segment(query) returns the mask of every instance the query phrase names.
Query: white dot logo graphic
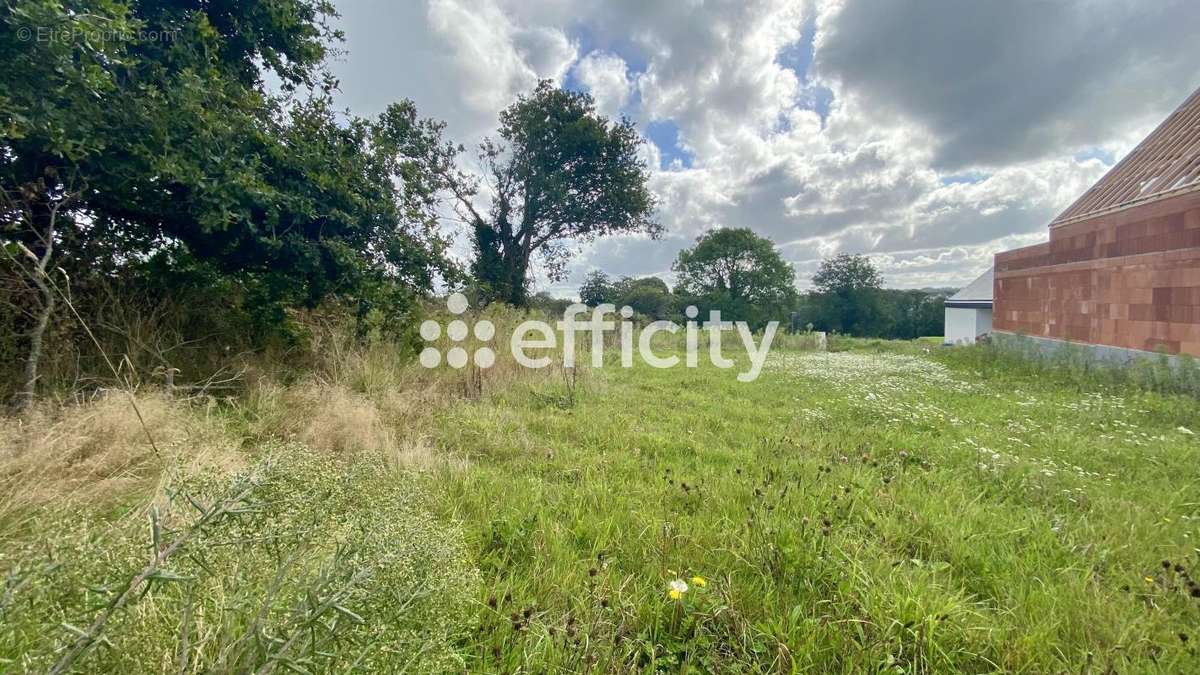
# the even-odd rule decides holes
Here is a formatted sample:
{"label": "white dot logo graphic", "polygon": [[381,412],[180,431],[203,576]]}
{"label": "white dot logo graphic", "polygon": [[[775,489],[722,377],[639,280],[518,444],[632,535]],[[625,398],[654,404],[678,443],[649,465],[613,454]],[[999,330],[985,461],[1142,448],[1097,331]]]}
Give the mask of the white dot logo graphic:
{"label": "white dot logo graphic", "polygon": [[422,366],[426,368],[435,368],[440,364],[441,358],[440,351],[435,348],[429,347],[423,349],[419,356],[419,361]]}
{"label": "white dot logo graphic", "polygon": [[474,361],[477,366],[484,369],[490,368],[495,363],[495,354],[493,350],[487,347],[483,347],[476,351],[474,355]]}
{"label": "white dot logo graphic", "polygon": [[461,369],[467,364],[468,358],[466,350],[460,347],[455,347],[448,350],[446,359],[447,364],[456,369]]}
{"label": "white dot logo graphic", "polygon": [[[453,343],[464,343],[472,334],[479,342],[489,342],[495,337],[496,329],[492,321],[482,320],[472,326],[462,319],[456,318],[449,322],[444,333],[446,338]],[[495,363],[496,355],[491,348],[484,346],[472,353],[459,344],[454,344],[445,352],[445,363],[455,369],[462,369],[472,362],[479,368],[489,368]],[[436,368],[442,364],[442,351],[434,346],[426,346],[419,355],[419,361],[424,368]],[[418,331],[425,342],[433,342],[441,338],[443,334],[442,327],[438,322],[431,319],[423,321]],[[447,299],[447,310],[454,315],[463,315],[470,306],[466,296],[460,293],[453,293]]]}
{"label": "white dot logo graphic", "polygon": [[447,301],[447,309],[453,314],[458,315],[464,313],[468,307],[468,300],[462,293],[455,293],[450,295]]}

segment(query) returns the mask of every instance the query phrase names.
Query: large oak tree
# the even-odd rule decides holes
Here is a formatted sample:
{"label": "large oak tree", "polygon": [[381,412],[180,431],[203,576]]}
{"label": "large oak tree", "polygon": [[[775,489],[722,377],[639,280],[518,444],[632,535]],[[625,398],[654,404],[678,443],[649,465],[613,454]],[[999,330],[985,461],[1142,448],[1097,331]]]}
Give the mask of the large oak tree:
{"label": "large oak tree", "polygon": [[471,268],[484,296],[518,306],[526,304],[530,268],[535,256],[539,256],[551,280],[561,279],[571,244],[614,234],[644,233],[656,238],[662,229],[653,219],[655,200],[647,185],[649,173],[638,152],[642,139],[629,119],[613,122],[598,114],[591,96],[558,88],[549,81],[542,81],[531,94],[524,96],[500,114],[499,140],[484,142],[480,152],[487,207],[476,205],[477,187],[449,175],[459,202],[459,210],[472,228],[476,256]]}

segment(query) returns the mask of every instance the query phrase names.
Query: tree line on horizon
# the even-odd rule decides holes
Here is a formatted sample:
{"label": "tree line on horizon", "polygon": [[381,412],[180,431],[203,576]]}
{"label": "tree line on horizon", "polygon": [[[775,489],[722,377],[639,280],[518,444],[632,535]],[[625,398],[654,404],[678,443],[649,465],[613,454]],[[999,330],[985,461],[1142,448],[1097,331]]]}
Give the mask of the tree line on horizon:
{"label": "tree line on horizon", "polygon": [[[679,280],[674,290],[658,276],[612,278],[601,269],[589,272],[579,290],[580,302],[592,307],[603,303],[631,307],[641,320],[683,320],[686,307],[697,306],[703,319],[710,310],[719,310],[723,320],[746,321],[755,331],[776,320],[791,332],[814,330],[864,337],[900,339],[942,335],[944,327],[944,300],[953,292],[949,289],[884,289],[882,277],[867,255],[840,254],[823,260],[811,280],[813,289],[802,293],[794,287],[794,272],[769,240],[745,228],[712,230],[700,236],[695,246],[681,252],[671,268]],[[537,299],[544,308],[559,312],[569,301],[542,296]]]}

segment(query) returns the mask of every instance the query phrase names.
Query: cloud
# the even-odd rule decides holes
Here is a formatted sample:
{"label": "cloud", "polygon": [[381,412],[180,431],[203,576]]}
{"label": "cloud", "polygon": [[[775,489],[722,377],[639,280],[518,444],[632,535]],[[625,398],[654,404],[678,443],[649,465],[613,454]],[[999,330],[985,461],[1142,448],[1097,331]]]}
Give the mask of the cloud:
{"label": "cloud", "polygon": [[879,0],[868,2],[829,3],[816,48],[816,76],[832,80],[862,96],[878,119],[900,114],[927,129],[936,149],[934,164],[940,167],[995,166],[1050,157],[1105,143],[1125,133],[1144,131],[1200,84],[1197,66],[1200,6],[1190,0],[1047,2],[1043,0],[1010,0],[984,3],[953,0]]}
{"label": "cloud", "polygon": [[627,66],[623,59],[611,53],[593,52],[581,59],[574,67],[574,76],[586,88],[596,101],[597,109],[603,114],[614,119],[618,118],[623,112],[633,90],[633,85],[627,76]]}
{"label": "cloud", "polygon": [[498,111],[545,76],[591,92],[604,115],[627,114],[651,142],[642,149],[667,233],[661,242],[635,237],[609,239],[579,247],[566,282],[552,284],[538,275],[539,285],[569,296],[587,271],[598,267],[616,275],[669,274],[671,260],[701,232],[714,227],[748,227],[774,240],[804,285],[822,256],[838,252],[867,253],[879,264],[889,284],[904,287],[964,285],[986,267],[993,252],[1045,238],[1045,226],[1200,84],[1200,5],[1182,0],[1148,3],[1131,0],[1013,0],[991,4],[946,0],[752,0],[718,3],[618,0],[428,0],[397,3],[360,0],[342,3],[349,55],[338,66],[347,105],[360,114],[378,111],[389,100],[410,96],[424,114],[448,120],[451,135],[469,145],[494,128]]}
{"label": "cloud", "polygon": [[489,0],[429,0],[417,2],[395,2],[380,0],[359,0],[339,3],[340,27],[345,31],[347,56],[335,64],[334,72],[340,79],[344,102],[357,114],[375,114],[397,99],[412,98],[422,113],[448,121],[449,131],[471,147],[494,128],[499,111],[511,103],[518,94],[530,90],[541,79],[561,80],[577,57],[577,47],[559,26],[517,24],[506,7]]}

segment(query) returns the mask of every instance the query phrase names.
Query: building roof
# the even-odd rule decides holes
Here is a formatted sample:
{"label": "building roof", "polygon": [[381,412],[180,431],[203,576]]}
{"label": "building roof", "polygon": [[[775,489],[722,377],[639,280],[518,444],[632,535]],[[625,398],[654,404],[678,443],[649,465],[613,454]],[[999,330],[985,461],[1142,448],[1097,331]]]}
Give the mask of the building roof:
{"label": "building roof", "polygon": [[1133,150],[1075,202],[1051,223],[1051,227],[1106,212],[1184,192],[1200,189],[1200,90],[1197,90],[1157,128]]}
{"label": "building roof", "polygon": [[991,307],[993,300],[993,276],[994,268],[989,268],[985,273],[946,300],[945,305],[953,307]]}

